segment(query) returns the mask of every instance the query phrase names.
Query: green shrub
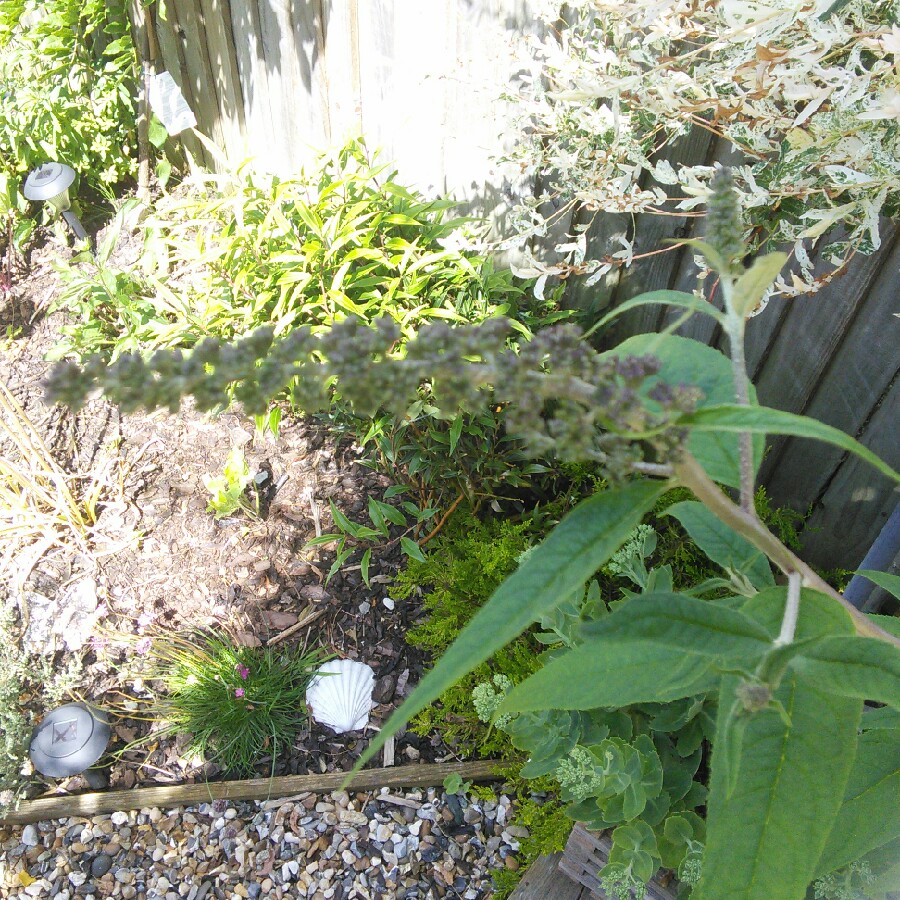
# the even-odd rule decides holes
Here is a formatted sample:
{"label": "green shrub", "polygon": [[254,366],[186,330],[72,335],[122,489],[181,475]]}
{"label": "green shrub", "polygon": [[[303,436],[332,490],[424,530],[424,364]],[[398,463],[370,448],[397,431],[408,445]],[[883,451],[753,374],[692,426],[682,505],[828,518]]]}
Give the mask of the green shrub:
{"label": "green shrub", "polygon": [[20,178],[37,165],[52,160],[70,164],[88,183],[101,190],[120,183],[136,173],[134,98],[137,62],[124,0],[4,0],[0,5],[0,94],[6,98],[0,106],[0,171]]}
{"label": "green shrub", "polygon": [[152,714],[162,725],[153,735],[190,734],[186,755],[196,754],[214,761],[227,771],[246,775],[252,773],[260,757],[267,752],[276,758],[281,747],[289,746],[297,730],[306,718],[306,689],[318,666],[328,657],[322,651],[298,652],[289,649],[249,648],[236,645],[230,638],[206,632],[196,632],[187,637],[171,634],[140,638],[136,647],[138,653],[147,657],[150,666],[146,678],[155,684]]}

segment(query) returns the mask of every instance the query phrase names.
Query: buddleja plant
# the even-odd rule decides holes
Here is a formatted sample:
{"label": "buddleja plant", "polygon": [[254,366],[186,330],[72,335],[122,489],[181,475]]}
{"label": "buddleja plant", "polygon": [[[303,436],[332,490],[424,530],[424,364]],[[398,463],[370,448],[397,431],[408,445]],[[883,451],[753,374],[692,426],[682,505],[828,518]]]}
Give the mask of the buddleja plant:
{"label": "buddleja plant", "polygon": [[[98,386],[125,408],[166,406],[176,411],[187,393],[205,410],[220,402],[230,385],[252,414],[294,378],[297,398],[312,407],[327,401],[322,385],[332,376],[342,379],[344,396],[365,415],[392,399],[398,414],[426,378],[445,408],[472,408],[489,396],[510,403],[508,423],[536,453],[597,461],[610,485],[573,509],[490,598],[367,750],[361,766],[409,719],[514,637],[577,595],[627,540],[664,492],[680,484],[697,497],[680,508],[678,517],[700,549],[736,576],[740,590],[714,603],[658,583],[600,618],[580,625],[579,640],[502,698],[496,715],[538,713],[549,717],[650,704],[675,704],[705,694],[717,708],[708,782],[705,847],[690,867],[698,898],[803,898],[810,883],[859,860],[878,873],[895,860],[900,839],[895,748],[900,727],[900,645],[893,620],[860,614],[763,526],[753,507],[753,486],[766,432],[818,438],[860,456],[898,483],[900,475],[850,437],[815,420],[758,406],[743,363],[743,324],[785,261],[783,255],[762,256],[745,272],[737,211],[727,179],[721,178],[711,200],[708,240],[698,246],[721,277],[724,311],[686,293],[658,292],[625,305],[663,302],[717,316],[731,342],[731,360],[716,350],[673,335],[637,335],[607,354],[595,352],[571,325],[546,329],[515,351],[508,349],[502,321],[469,328],[429,327],[395,356],[396,325],[382,322],[374,329],[348,319],[320,338],[302,329],[277,342],[268,328],[230,346],[206,340],[190,354],[124,355],[109,367],[101,359],[57,366],[48,383],[51,396],[77,406]],[[623,890],[643,882],[663,853],[657,833],[636,825],[621,834],[612,854]],[[603,752],[571,761],[604,770],[609,754],[631,755],[596,729],[588,747],[603,746]],[[703,835],[684,814],[662,836],[695,852]],[[649,768],[622,760],[649,800],[653,792]]]}

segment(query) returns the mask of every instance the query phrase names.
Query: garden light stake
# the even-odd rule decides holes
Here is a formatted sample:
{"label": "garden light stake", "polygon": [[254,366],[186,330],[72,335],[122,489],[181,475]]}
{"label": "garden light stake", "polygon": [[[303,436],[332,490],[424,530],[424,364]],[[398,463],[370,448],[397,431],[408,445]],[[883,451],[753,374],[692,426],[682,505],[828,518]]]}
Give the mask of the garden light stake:
{"label": "garden light stake", "polygon": [[78,239],[88,240],[88,236],[80,221],[70,207],[69,189],[75,178],[75,170],[63,163],[48,162],[33,170],[26,180],[23,190],[26,199],[39,202],[49,202],[62,217]]}

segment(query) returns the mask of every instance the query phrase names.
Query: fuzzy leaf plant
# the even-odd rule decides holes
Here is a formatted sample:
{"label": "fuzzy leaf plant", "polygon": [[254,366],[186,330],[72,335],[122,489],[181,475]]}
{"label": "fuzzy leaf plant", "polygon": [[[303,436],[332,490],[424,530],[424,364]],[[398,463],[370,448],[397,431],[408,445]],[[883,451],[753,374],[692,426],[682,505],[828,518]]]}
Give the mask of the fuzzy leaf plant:
{"label": "fuzzy leaf plant", "polygon": [[[848,865],[867,866],[877,883],[889,878],[900,836],[895,749],[900,728],[900,644],[894,620],[861,614],[764,526],[753,505],[754,487],[765,434],[813,437],[860,456],[897,484],[900,475],[854,439],[818,421],[758,406],[743,360],[744,321],[778,262],[762,258],[748,274],[743,268],[734,198],[725,178],[718,180],[711,200],[710,221],[717,223],[700,248],[720,278],[725,309],[699,308],[719,318],[730,341],[730,356],[673,334],[641,335],[606,353],[596,353],[571,325],[544,329],[514,353],[505,345],[505,323],[495,319],[473,328],[429,327],[397,357],[391,350],[399,330],[384,321],[373,328],[348,320],[319,338],[302,329],[279,341],[265,328],[232,346],[203,341],[190,356],[160,353],[149,360],[127,354],[111,366],[91,359],[84,368],[62,363],[49,378],[50,395],[76,406],[97,386],[125,407],[178,407],[183,394],[192,394],[201,408],[212,409],[230,387],[254,411],[264,411],[266,401],[294,378],[295,395],[312,407],[323,402],[321,386],[332,375],[342,380],[344,397],[365,415],[394,397],[397,414],[425,380],[446,410],[475,408],[487,399],[508,403],[508,425],[535,454],[597,463],[609,485],[574,507],[496,590],[366,750],[357,768],[373,757],[388,738],[461,678],[525,630],[580,593],[634,532],[665,491],[682,486],[694,495],[675,512],[699,548],[734,574],[732,595],[711,602],[662,582],[582,625],[577,645],[562,648],[541,668],[503,697],[496,716],[536,713],[550,720],[644,704],[673,705],[703,694],[715,702],[704,822],[675,807],[656,822],[628,818],[659,798],[656,746],[643,740],[626,750],[609,724],[593,730],[575,760],[594,779],[628,780],[630,790],[613,792],[618,822],[605,882],[615,896],[640,895],[657,867],[681,845],[694,896],[703,900],[802,900],[815,882],[840,882]],[[666,293],[643,301],[698,305],[695,297]],[[672,768],[661,756],[662,789],[674,795]]]}

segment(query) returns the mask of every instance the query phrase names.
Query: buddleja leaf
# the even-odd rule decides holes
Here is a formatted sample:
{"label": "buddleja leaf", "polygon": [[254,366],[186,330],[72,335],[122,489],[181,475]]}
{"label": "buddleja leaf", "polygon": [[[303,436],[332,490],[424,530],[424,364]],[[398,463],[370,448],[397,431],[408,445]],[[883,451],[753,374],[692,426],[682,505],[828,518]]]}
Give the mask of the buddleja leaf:
{"label": "buddleja leaf", "polygon": [[733,570],[746,576],[754,587],[761,589],[774,586],[774,580],[768,558],[744,538],[722,522],[701,503],[694,501],[684,501],[667,508],[666,514],[674,516],[683,526],[691,538],[711,560],[727,570]]}
{"label": "buddleja leaf", "polygon": [[825,638],[797,656],[790,663],[791,667],[800,672],[823,688],[844,696],[879,702],[900,709],[900,648],[874,638],[851,636]]}
{"label": "buddleja leaf", "polygon": [[596,707],[621,707],[640,702],[664,702],[688,697],[717,687],[723,664],[752,666],[770,644],[765,630],[740,612],[680,594],[646,594],[626,602],[609,616],[583,629],[587,639],[580,646],[554,659],[509,693],[498,710],[502,713],[548,708],[589,709]]}
{"label": "buddleja leaf", "polygon": [[[731,361],[717,350],[694,340],[675,335],[643,334],[629,338],[609,352],[618,356],[652,354],[660,360],[661,368],[656,377],[646,379],[642,394],[646,398],[659,381],[672,385],[687,384],[695,386],[703,393],[699,408],[734,403],[735,389]],[[737,435],[710,429],[705,431],[695,430],[689,435],[688,448],[712,479],[731,487],[740,487],[740,467]],[[754,472],[760,463],[764,446],[764,437],[758,434],[754,439]],[[750,385],[751,399],[755,403],[755,389]]]}
{"label": "buddleja leaf", "polygon": [[743,735],[739,745],[739,774],[729,795],[726,768],[722,763],[729,746],[728,730],[735,727],[734,717],[726,714],[734,705],[739,678],[733,675],[723,679],[720,719],[714,746],[707,815],[707,840],[700,883],[692,896],[697,900],[750,900],[803,898],[837,814],[855,752],[862,701],[829,695],[795,672],[789,671],[774,697],[785,709],[790,725],[771,708],[742,717]]}
{"label": "buddleja leaf", "polygon": [[895,598],[900,599],[900,576],[890,573],[881,572],[876,570],[858,570],[856,574],[860,575],[892,594]]}
{"label": "buddleja leaf", "polygon": [[900,837],[900,733],[896,731],[878,729],[863,733],[859,738],[856,754],[847,784],[843,802],[816,869],[816,878],[842,867],[871,851]]}
{"label": "buddleja leaf", "polygon": [[588,337],[596,331],[604,327],[616,318],[635,308],[648,305],[662,305],[679,307],[711,316],[721,323],[725,322],[725,316],[721,311],[706,299],[684,292],[669,290],[658,290],[642,294],[617,306],[611,311],[605,315],[584,333],[584,337]]}
{"label": "buddleja leaf", "polygon": [[664,483],[636,481],[624,487],[603,491],[582,502],[565,517],[539,546],[532,551],[517,571],[507,579],[477,613],[411,695],[383,727],[352,771],[357,772],[406,721],[438,697],[456,681],[507,643],[556,604],[583,586],[623,543],[668,486]]}
{"label": "buddleja leaf", "polygon": [[[707,808],[707,841],[701,881],[693,896],[702,900],[780,898],[803,898],[841,803],[855,751],[863,701],[832,695],[789,667],[773,699],[783,707],[784,717],[773,708],[743,714],[736,694],[742,678],[729,674],[722,681]],[[802,590],[796,637],[815,648],[815,639],[853,634],[854,626],[848,612],[817,591]],[[787,591],[781,587],[758,592],[741,609],[775,637],[778,633]]]}
{"label": "buddleja leaf", "polygon": [[814,419],[767,407],[727,404],[716,406],[708,406],[684,417],[681,422],[689,427],[704,432],[750,432],[756,434],[778,434],[817,439],[853,453],[873,466],[893,481],[900,482],[900,474],[860,443],[840,430]]}

